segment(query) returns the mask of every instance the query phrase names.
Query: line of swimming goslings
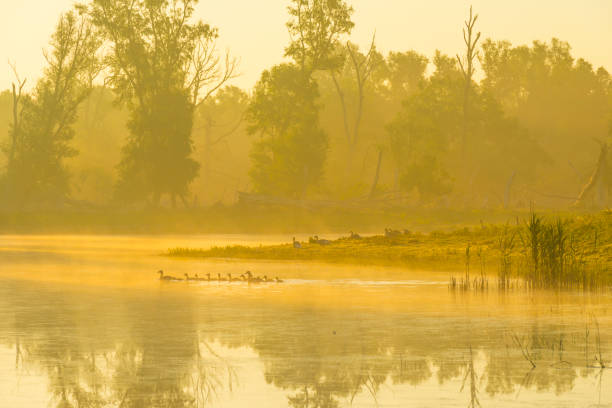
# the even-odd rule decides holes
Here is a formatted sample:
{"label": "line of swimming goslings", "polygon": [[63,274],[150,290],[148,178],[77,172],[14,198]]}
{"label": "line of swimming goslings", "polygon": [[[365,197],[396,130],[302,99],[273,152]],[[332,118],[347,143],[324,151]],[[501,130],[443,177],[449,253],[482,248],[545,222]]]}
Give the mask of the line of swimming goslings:
{"label": "line of swimming goslings", "polygon": [[262,276],[255,276],[249,271],[247,271],[238,277],[234,278],[231,273],[226,274],[226,276],[222,276],[219,272],[215,278],[209,273],[206,274],[204,278],[200,278],[197,274],[190,276],[186,273],[184,274],[184,278],[179,278],[164,274],[163,270],[158,271],[160,281],[171,282],[169,281],[198,282],[221,282],[234,283],[232,282],[241,283],[239,282],[248,283],[282,283],[283,281],[278,277],[270,278],[266,275]]}

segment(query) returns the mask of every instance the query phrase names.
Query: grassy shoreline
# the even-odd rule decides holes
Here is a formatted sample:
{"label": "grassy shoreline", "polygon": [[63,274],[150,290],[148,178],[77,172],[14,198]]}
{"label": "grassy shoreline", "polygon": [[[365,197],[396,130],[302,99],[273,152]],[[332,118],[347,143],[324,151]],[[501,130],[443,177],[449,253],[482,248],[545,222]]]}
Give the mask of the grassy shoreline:
{"label": "grassy shoreline", "polygon": [[[403,232],[391,236],[377,235],[359,238],[343,237],[325,244],[303,242],[300,249],[293,248],[292,243],[254,247],[238,246],[213,247],[209,249],[187,248],[170,248],[166,255],[179,258],[211,258],[302,261],[309,261],[390,266],[401,266],[426,269],[444,269],[465,270],[467,263],[472,270],[483,270],[496,273],[502,265],[517,265],[528,261],[531,251],[527,217],[512,224],[483,224],[477,227],[427,233]],[[612,212],[603,212],[598,214],[580,216],[544,217],[552,226],[560,222],[565,229],[562,237],[565,252],[557,255],[564,259],[572,257],[571,261],[582,265],[597,264],[608,274],[612,273]]]}

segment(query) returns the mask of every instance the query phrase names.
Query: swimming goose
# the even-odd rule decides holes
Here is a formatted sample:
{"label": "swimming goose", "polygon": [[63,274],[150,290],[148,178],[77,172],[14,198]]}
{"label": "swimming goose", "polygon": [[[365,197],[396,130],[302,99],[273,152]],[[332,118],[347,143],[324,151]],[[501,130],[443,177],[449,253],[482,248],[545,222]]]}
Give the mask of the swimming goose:
{"label": "swimming goose", "polygon": [[157,273],[161,276],[160,277],[159,279],[163,281],[180,281],[183,280],[178,278],[171,276],[166,275],[165,277],[163,270],[159,270]]}
{"label": "swimming goose", "polygon": [[278,278],[280,277],[277,277],[279,276],[275,277],[275,282],[278,283],[283,283],[284,281]]}

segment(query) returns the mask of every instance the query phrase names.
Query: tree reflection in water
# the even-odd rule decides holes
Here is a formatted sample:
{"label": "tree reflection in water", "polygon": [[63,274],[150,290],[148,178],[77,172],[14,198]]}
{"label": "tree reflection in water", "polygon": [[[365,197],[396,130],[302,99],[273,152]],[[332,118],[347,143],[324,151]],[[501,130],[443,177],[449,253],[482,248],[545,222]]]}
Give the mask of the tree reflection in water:
{"label": "tree reflection in water", "polygon": [[[144,294],[121,290],[85,293],[68,288],[11,282],[6,282],[0,288],[0,309],[12,316],[0,323],[0,341],[16,350],[16,362],[22,376],[35,371],[47,376],[50,397],[55,407],[201,407],[212,404],[225,393],[234,390],[240,376],[239,371],[210,345],[218,344],[227,349],[246,346],[256,353],[263,366],[263,379],[286,395],[288,405],[297,408],[329,408],[351,405],[357,396],[366,396],[376,405],[382,387],[418,386],[434,378],[441,387],[452,381],[464,381],[465,400],[477,407],[483,396],[513,395],[518,398],[525,389],[562,395],[573,390],[578,378],[592,378],[600,383],[603,370],[592,369],[596,339],[585,335],[584,319],[572,325],[545,316],[522,320],[511,325],[497,320],[449,316],[424,317],[401,313],[380,313],[362,310],[358,313],[329,309],[313,310],[298,306],[282,306],[234,297],[206,298],[168,293]],[[513,336],[520,338],[534,360],[535,368],[524,358],[523,350],[512,341]],[[609,334],[602,331],[599,343],[603,345],[602,356],[610,356]],[[240,378],[240,382],[248,383],[251,378]]]}

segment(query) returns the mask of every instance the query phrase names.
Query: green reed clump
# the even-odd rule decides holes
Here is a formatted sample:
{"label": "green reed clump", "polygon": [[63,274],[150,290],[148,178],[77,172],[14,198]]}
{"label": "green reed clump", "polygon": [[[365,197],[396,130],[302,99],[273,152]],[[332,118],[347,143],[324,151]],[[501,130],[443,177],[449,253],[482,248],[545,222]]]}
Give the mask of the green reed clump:
{"label": "green reed clump", "polygon": [[[601,271],[597,264],[587,263],[584,256],[586,249],[583,245],[580,250],[575,235],[569,227],[568,223],[559,218],[550,222],[532,212],[520,235],[522,241],[525,260],[524,266],[521,274],[528,288],[552,288],[556,289],[567,288],[576,288],[588,290],[599,289],[603,287],[604,281]],[[504,257],[502,252],[502,267],[505,268]],[[506,243],[499,245],[505,247]]]}
{"label": "green reed clump", "polygon": [[465,252],[465,270],[463,278],[457,278],[454,276],[450,276],[449,288],[454,291],[468,291],[472,289],[476,291],[484,291],[488,289],[488,279],[485,272],[484,261],[484,257],[482,253],[482,248],[478,248],[477,254],[480,266],[480,274],[472,280],[470,276],[471,256],[471,244],[468,242]]}

